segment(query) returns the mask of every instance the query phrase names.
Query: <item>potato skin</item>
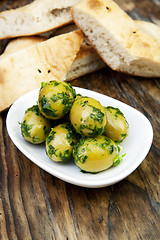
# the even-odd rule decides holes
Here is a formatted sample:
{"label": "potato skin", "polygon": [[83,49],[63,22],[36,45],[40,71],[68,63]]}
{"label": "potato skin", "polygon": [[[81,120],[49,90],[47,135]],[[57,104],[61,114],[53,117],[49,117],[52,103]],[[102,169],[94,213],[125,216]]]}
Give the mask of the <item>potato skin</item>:
{"label": "potato skin", "polygon": [[74,145],[77,143],[77,136],[73,128],[70,123],[62,123],[64,124],[60,124],[53,128],[51,130],[46,140],[46,152],[49,158],[56,162],[65,162],[70,160],[72,156],[72,153]]}
{"label": "potato skin", "polygon": [[102,135],[91,138],[83,138],[78,142],[73,151],[73,155],[75,162],[75,163],[81,170],[92,173],[96,173],[105,170],[113,165],[114,161],[114,160],[118,155],[118,148],[116,144],[110,139],[105,136]]}
{"label": "potato skin", "polygon": [[102,134],[104,131],[106,126],[106,122],[105,111],[102,105],[96,100],[90,97],[78,97],[73,104],[71,109],[70,112],[70,120],[76,131],[81,134],[87,136],[94,136]]}
{"label": "potato skin", "polygon": [[28,108],[25,112],[25,114],[21,124],[21,133],[25,140],[34,144],[38,144],[44,142],[50,130],[51,126],[51,122],[42,115],[39,110],[38,105],[35,105],[30,108]]}
{"label": "potato skin", "polygon": [[39,108],[41,112],[46,118],[53,119],[59,119],[64,117],[69,111],[74,101],[76,95],[75,91],[69,83],[65,82],[50,81],[49,83],[42,83],[41,90],[40,88],[39,93],[38,102]]}
{"label": "potato skin", "polygon": [[122,142],[127,136],[128,135],[129,127],[128,123],[124,115],[118,108],[113,108],[115,107],[107,106],[109,107],[105,107],[106,115],[106,128],[104,134],[106,136],[110,138],[114,141],[118,142]]}

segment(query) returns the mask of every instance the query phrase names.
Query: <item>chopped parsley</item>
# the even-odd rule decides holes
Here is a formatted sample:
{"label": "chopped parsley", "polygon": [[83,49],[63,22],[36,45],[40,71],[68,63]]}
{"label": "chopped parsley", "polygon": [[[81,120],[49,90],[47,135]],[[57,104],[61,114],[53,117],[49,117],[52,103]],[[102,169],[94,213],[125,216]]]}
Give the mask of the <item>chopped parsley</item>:
{"label": "chopped parsley", "polygon": [[48,149],[49,148],[47,152],[47,154],[51,159],[52,157],[52,155],[55,154],[56,151],[55,150],[54,146],[50,145],[48,145]]}
{"label": "chopped parsley", "polygon": [[118,165],[122,162],[122,157],[124,156],[117,155],[114,160],[113,162],[113,166],[117,166]]}
{"label": "chopped parsley", "polygon": [[91,118],[95,121],[100,122],[98,123],[102,124],[104,117],[105,114],[98,108],[95,107],[91,105],[87,105],[91,107],[93,112],[90,114],[90,118]]}
{"label": "chopped parsley", "polygon": [[[88,136],[95,136],[100,135],[104,132],[105,128],[105,126],[103,127],[99,127],[96,125],[95,124],[94,129],[91,124],[85,125],[87,124],[80,124],[76,129],[77,132],[83,135],[83,129],[85,129],[89,130],[88,132]],[[76,126],[75,123],[74,125]]]}
{"label": "chopped parsley", "polygon": [[22,136],[25,137],[30,137],[31,138],[30,132],[31,130],[33,125],[31,125],[29,126],[26,122],[26,120],[24,120],[21,124],[21,128]]}
{"label": "chopped parsley", "polygon": [[47,136],[49,134],[50,128],[47,128],[46,124],[43,128],[45,136]]}
{"label": "chopped parsley", "polygon": [[40,111],[38,105],[33,105],[32,107],[28,108],[25,112],[25,114],[31,111],[32,112],[33,112],[38,116],[43,116]]}
{"label": "chopped parsley", "polygon": [[49,144],[55,137],[56,132],[52,129],[51,129],[50,133],[46,139],[47,144]]}
{"label": "chopped parsley", "polygon": [[40,99],[39,97],[39,101],[41,108],[41,113],[42,111],[45,115],[54,117],[58,117],[57,110],[53,109],[50,105],[49,103],[49,99],[44,96],[43,95]]}
{"label": "chopped parsley", "polygon": [[49,146],[48,144],[48,151],[46,151],[47,155],[52,159],[52,155],[54,155],[62,161],[66,161],[70,160],[72,155],[71,154],[69,150],[70,149],[67,149],[63,152],[62,152],[57,149],[56,150],[54,146],[50,144]]}
{"label": "chopped parsley", "polygon": [[110,145],[109,147],[109,151],[111,155],[114,151],[115,149],[115,146],[114,145]]}
{"label": "chopped parsley", "polygon": [[21,131],[22,135],[25,139],[28,138],[32,139],[33,144],[34,143],[39,142],[39,138],[38,138],[34,136],[32,138],[31,134],[31,130],[33,126],[34,125],[29,125],[25,122],[27,121],[25,119],[21,124],[20,122],[21,127]]}

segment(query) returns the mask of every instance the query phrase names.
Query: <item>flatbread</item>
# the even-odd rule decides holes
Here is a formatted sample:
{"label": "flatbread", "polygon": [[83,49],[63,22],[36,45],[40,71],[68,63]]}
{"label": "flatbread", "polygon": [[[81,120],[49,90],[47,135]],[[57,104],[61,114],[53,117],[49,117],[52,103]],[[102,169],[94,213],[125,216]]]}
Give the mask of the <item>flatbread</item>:
{"label": "flatbread", "polygon": [[68,71],[77,55],[84,38],[80,30],[54,37],[47,40],[24,48],[18,51],[12,53],[5,57],[0,59],[0,111],[1,111],[7,108],[19,97],[25,93],[29,91],[40,87],[42,82],[47,82],[53,80],[62,81],[62,80]]}
{"label": "flatbread", "polygon": [[72,15],[75,23],[83,32],[89,40],[105,63],[108,65],[114,70],[127,73],[133,75],[145,77],[160,77],[160,44],[158,40],[149,33],[142,31],[136,22],[127,15],[114,1],[108,0],[83,0],[72,8]]}

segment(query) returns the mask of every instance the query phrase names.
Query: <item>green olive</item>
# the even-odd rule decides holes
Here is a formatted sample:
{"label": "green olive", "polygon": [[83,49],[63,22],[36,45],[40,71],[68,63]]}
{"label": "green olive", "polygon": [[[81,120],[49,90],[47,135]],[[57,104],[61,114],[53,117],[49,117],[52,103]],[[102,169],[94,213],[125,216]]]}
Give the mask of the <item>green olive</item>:
{"label": "green olive", "polygon": [[50,81],[49,83],[42,83],[41,90],[40,88],[38,100],[39,108],[41,112],[46,118],[53,119],[59,119],[65,116],[69,111],[74,101],[75,97],[75,91],[69,83],[65,82]]}
{"label": "green olive", "polygon": [[113,108],[115,107],[107,106],[109,107],[105,107],[107,123],[106,121],[106,128],[104,134],[105,135],[110,138],[114,141],[118,142],[122,142],[126,137],[128,134],[129,126],[127,121],[123,113],[117,108]]}
{"label": "green olive", "polygon": [[78,167],[84,171],[92,173],[94,173],[102,171],[112,166],[113,165],[115,160],[116,160],[116,166],[117,164],[117,159],[120,159],[120,156],[118,155],[119,149],[118,151],[118,146],[110,139],[103,135],[101,135],[91,138],[83,138],[78,142],[73,151],[73,155],[75,162],[75,163]]}
{"label": "green olive", "polygon": [[74,145],[77,143],[77,136],[74,129],[73,128],[70,123],[62,123],[64,124],[59,124],[59,125],[51,129],[51,130],[46,140],[46,152],[48,156],[48,157],[54,161],[59,162],[68,161],[72,157],[72,153]]}
{"label": "green olive", "polygon": [[70,111],[70,120],[72,124],[77,132],[86,136],[94,136],[102,134],[104,132],[106,124],[106,116],[105,111],[102,105],[96,100],[90,97],[79,97],[74,102]]}
{"label": "green olive", "polygon": [[44,142],[50,130],[51,126],[51,124],[49,120],[45,118],[44,117],[39,110],[38,105],[34,105],[26,110],[25,113],[23,120],[21,124],[21,132],[24,139],[32,143],[37,144]]}

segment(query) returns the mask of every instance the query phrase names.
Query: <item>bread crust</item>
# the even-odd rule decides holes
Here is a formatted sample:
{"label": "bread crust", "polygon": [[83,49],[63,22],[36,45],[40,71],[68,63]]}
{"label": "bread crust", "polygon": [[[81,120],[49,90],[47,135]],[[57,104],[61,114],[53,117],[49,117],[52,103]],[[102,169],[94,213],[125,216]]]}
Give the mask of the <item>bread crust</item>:
{"label": "bread crust", "polygon": [[28,37],[21,37],[14,39],[11,40],[6,47],[4,52],[1,56],[0,54],[0,60],[9,55],[18,51],[27,47],[41,42],[47,40],[45,37],[37,36],[32,36]]}

